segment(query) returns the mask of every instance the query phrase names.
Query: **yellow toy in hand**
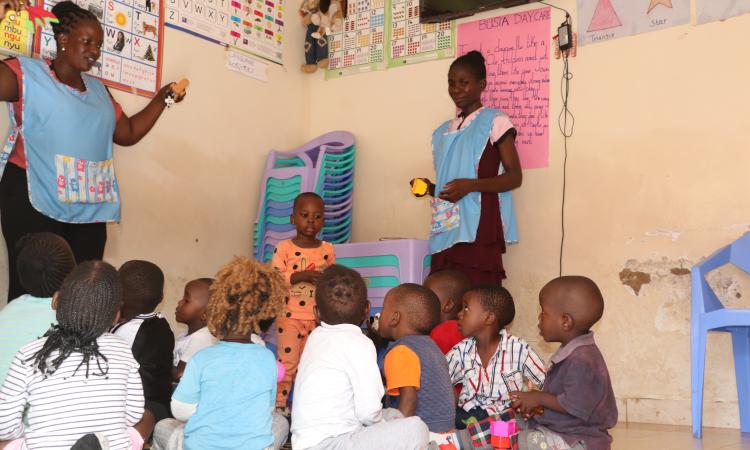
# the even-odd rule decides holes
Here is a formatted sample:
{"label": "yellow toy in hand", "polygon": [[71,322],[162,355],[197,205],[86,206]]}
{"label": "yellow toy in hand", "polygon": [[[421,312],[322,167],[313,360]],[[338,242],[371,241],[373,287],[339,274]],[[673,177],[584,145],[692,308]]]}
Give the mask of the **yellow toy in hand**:
{"label": "yellow toy in hand", "polygon": [[415,178],[410,181],[411,191],[415,197],[420,198],[430,193],[430,187],[434,186],[432,182],[425,178]]}

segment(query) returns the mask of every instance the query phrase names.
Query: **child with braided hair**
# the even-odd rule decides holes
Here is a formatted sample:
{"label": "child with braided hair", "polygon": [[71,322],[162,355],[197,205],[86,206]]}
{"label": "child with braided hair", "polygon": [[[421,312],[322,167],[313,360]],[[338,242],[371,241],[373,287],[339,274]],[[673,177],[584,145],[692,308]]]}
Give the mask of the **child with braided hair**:
{"label": "child with braided hair", "polygon": [[175,419],[166,419],[159,422],[154,430],[154,450],[200,450],[219,447],[230,449],[280,449],[288,437],[289,425],[285,418],[274,411],[276,384],[281,374],[273,353],[262,345],[253,343],[253,333],[258,333],[264,320],[276,317],[283,308],[289,287],[282,275],[270,266],[244,257],[236,257],[219,270],[212,285],[207,313],[208,329],[220,342],[196,352],[187,364],[183,375],[172,397],[171,408]]}
{"label": "child with braided hair", "polygon": [[67,450],[84,436],[94,433],[113,450],[140,449],[154,424],[142,419],[144,412],[144,398],[137,364],[127,343],[107,331],[117,319],[121,304],[122,292],[119,276],[115,268],[103,261],[88,261],[76,267],[67,277],[53,299],[58,324],[43,337],[21,348],[15,358],[0,391],[0,441],[12,441],[6,448],[38,448]]}

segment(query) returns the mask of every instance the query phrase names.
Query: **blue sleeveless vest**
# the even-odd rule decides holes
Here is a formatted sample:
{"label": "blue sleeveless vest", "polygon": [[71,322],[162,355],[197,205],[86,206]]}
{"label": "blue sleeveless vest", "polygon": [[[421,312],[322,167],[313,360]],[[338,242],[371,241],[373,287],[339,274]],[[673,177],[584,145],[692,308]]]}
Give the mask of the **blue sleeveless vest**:
{"label": "blue sleeveless vest", "polygon": [[[396,340],[391,348],[404,344],[416,354],[420,362],[420,388],[417,392],[418,405],[414,415],[419,417],[428,425],[429,431],[437,433],[449,432],[455,428],[455,412],[454,393],[450,378],[448,365],[446,357],[430,337],[423,335],[409,335]],[[398,407],[399,396],[389,396],[392,407]]]}
{"label": "blue sleeveless vest", "polygon": [[[435,193],[440,193],[448,182],[461,178],[477,178],[478,165],[487,144],[495,117],[504,112],[486,107],[464,128],[449,132],[450,121],[446,122],[433,132],[432,139],[433,160],[436,174]],[[471,192],[455,204],[436,198],[432,199],[432,221],[430,241],[430,252],[434,254],[449,248],[458,243],[475,242],[481,211],[481,192]],[[511,192],[502,192],[499,196],[501,214],[506,242],[513,243],[517,242],[517,229]]]}
{"label": "blue sleeveless vest", "polygon": [[[11,113],[12,130],[21,133],[24,139],[27,162],[27,172],[29,196],[32,206],[43,214],[58,221],[70,223],[87,223],[117,221],[120,217],[120,198],[112,158],[113,136],[116,123],[113,105],[108,92],[100,81],[86,74],[81,74],[86,87],[86,92],[80,92],[56,80],[45,61],[23,57],[19,57],[23,74],[22,123],[20,129],[16,127]],[[12,131],[5,149],[16,141],[16,137]]]}

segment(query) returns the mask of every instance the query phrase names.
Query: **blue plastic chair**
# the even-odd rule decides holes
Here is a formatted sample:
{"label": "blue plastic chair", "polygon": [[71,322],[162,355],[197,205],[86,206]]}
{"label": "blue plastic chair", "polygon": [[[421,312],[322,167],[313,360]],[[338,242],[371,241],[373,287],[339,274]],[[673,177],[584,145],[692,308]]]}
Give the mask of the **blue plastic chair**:
{"label": "blue plastic chair", "polygon": [[692,268],[691,347],[692,407],[692,429],[694,437],[700,438],[702,433],[702,419],[706,337],[709,331],[731,333],[740,413],[740,428],[743,433],[750,433],[750,309],[731,309],[725,308],[707,282],[705,276],[713,270],[730,263],[750,274],[750,233],[747,233],[736,241],[716,252]]}

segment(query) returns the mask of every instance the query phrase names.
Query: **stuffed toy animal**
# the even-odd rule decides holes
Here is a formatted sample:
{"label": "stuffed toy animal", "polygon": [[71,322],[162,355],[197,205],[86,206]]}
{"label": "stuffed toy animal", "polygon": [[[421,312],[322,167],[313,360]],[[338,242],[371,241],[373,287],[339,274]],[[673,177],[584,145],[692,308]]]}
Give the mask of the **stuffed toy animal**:
{"label": "stuffed toy animal", "polygon": [[321,0],[319,11],[311,15],[311,23],[319,27],[317,31],[311,34],[314,39],[320,39],[329,34],[340,31],[343,25],[344,14],[339,0]]}

